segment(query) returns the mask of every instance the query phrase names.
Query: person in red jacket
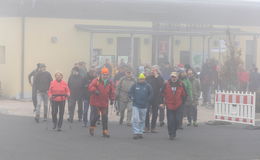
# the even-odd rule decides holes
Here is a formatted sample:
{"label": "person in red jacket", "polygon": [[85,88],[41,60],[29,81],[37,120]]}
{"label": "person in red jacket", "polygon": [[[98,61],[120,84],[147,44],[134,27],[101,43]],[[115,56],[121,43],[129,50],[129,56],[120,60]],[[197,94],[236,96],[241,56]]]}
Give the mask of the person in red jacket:
{"label": "person in red jacket", "polygon": [[97,122],[99,113],[101,113],[102,122],[103,130],[103,136],[107,138],[111,137],[110,136],[108,130],[108,104],[110,99],[110,105],[113,105],[113,101],[115,100],[115,89],[113,83],[109,79],[109,70],[106,68],[102,68],[101,72],[101,76],[93,80],[90,84],[88,88],[91,94],[90,99],[91,112],[90,116],[90,120],[91,122],[89,131],[92,136],[94,135],[94,130],[96,126],[96,122]]}
{"label": "person in red jacket", "polygon": [[[55,80],[52,81],[49,88],[48,95],[51,101],[52,107],[52,113],[53,129],[56,129],[56,126],[58,129],[56,130],[61,131],[62,124],[63,120],[65,105],[65,103],[67,99],[70,95],[70,91],[68,85],[65,81],[61,80],[63,79],[63,75],[61,72],[57,72],[55,75]],[[59,110],[59,119],[57,122],[57,116]]]}
{"label": "person in red jacket", "polygon": [[167,81],[162,89],[162,92],[161,103],[160,107],[163,107],[165,103],[167,110],[167,116],[168,132],[170,140],[173,140],[176,136],[176,131],[178,127],[179,122],[178,122],[180,111],[179,109],[183,102],[186,96],[184,86],[181,81],[178,80],[178,74],[177,72],[173,72],[172,71],[170,80]]}

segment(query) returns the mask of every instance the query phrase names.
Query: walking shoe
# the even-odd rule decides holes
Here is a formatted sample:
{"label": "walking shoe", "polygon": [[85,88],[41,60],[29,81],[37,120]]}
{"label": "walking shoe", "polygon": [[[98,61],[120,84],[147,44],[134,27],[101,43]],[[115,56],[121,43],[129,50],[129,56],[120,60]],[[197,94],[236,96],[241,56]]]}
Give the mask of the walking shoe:
{"label": "walking shoe", "polygon": [[53,128],[55,131],[57,124],[56,123],[53,123]]}
{"label": "walking shoe", "polygon": [[89,132],[91,136],[94,136],[94,133],[95,127],[90,126],[92,127],[89,128]]}
{"label": "walking shoe", "polygon": [[134,134],[133,139],[136,140],[140,138],[141,137],[137,134]]}
{"label": "walking shoe", "polygon": [[123,123],[123,119],[120,118],[119,124],[122,125]]}
{"label": "walking shoe", "polygon": [[192,125],[191,124],[190,121],[187,125],[188,127]]}
{"label": "walking shoe", "polygon": [[132,125],[129,121],[127,124],[128,127],[131,127]]}
{"label": "walking shoe", "polygon": [[160,127],[162,127],[166,124],[164,122],[160,122]]}
{"label": "walking shoe", "polygon": [[97,122],[97,125],[100,125],[101,123],[101,121],[99,119]]}
{"label": "walking shoe", "polygon": [[150,131],[150,129],[149,128],[145,128],[144,133],[149,133]]}
{"label": "walking shoe", "polygon": [[39,116],[37,114],[35,118],[36,123],[39,123]]}
{"label": "walking shoe", "polygon": [[151,133],[157,133],[159,132],[155,129],[151,129]]}
{"label": "walking shoe", "polygon": [[170,135],[169,138],[169,140],[174,140],[176,136]]}
{"label": "walking shoe", "polygon": [[58,128],[57,131],[60,132],[61,130],[61,128]]}
{"label": "walking shoe", "polygon": [[103,137],[108,138],[110,137],[108,130],[103,130]]}
{"label": "walking shoe", "polygon": [[198,127],[198,123],[197,122],[193,122],[193,126],[196,127]]}
{"label": "walking shoe", "polygon": [[143,139],[143,135],[142,134],[138,134],[138,138],[141,139]]}

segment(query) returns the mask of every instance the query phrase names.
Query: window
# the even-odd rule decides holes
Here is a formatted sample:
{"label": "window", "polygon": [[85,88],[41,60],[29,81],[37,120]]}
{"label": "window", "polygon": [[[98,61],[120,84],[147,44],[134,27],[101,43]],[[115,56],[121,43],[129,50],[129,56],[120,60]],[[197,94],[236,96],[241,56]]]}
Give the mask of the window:
{"label": "window", "polygon": [[5,64],[5,58],[6,60],[5,51],[5,46],[0,46],[0,64]]}

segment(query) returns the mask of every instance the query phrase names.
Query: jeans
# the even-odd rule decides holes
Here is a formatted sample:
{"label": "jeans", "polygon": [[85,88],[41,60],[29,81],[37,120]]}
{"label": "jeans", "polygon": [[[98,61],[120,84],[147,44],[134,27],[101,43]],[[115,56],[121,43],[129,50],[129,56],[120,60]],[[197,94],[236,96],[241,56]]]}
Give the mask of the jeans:
{"label": "jeans", "polygon": [[132,111],[132,105],[131,107],[132,103],[130,102],[121,102],[119,101],[120,116],[120,122],[123,122],[126,108],[127,110],[127,123],[131,123]]}
{"label": "jeans", "polygon": [[134,134],[143,134],[145,125],[145,121],[147,109],[145,108],[140,108],[133,106],[132,111],[132,129]]}
{"label": "jeans", "polygon": [[89,104],[89,100],[84,100],[83,103],[83,122],[86,127],[88,122],[88,118]]}
{"label": "jeans", "polygon": [[191,123],[192,121],[195,122],[197,121],[197,105],[192,105],[187,108],[187,112],[188,122]]}
{"label": "jeans", "polygon": [[[154,104],[156,105],[152,105],[147,111],[146,115],[145,126],[146,128],[150,129],[150,126],[152,130],[156,128],[156,124],[158,116],[158,112],[159,108],[158,104]],[[152,116],[151,123],[150,121],[150,113]]]}
{"label": "jeans", "polygon": [[99,107],[91,106],[90,122],[91,120],[90,125],[92,127],[96,127],[96,123],[99,119],[99,116],[101,112],[101,116],[102,122],[103,130],[107,130],[108,128],[108,108],[106,107]]}
{"label": "jeans", "polygon": [[74,115],[76,104],[77,102],[78,108],[78,119],[81,120],[82,120],[83,108],[83,104],[82,99],[80,99],[70,98],[69,101],[69,103],[68,107],[70,120],[73,120],[74,119]]}
{"label": "jeans", "polygon": [[178,114],[179,116],[180,111],[179,109],[175,110],[171,110],[167,109],[167,118],[168,132],[169,136],[174,136],[174,137],[176,136],[176,132],[178,128],[178,122],[179,124],[178,118]]}
{"label": "jeans", "polygon": [[[64,112],[65,108],[65,101],[52,101],[52,119],[55,126],[58,125],[58,128],[61,128],[63,121]],[[57,123],[57,115],[59,111],[59,119]]]}
{"label": "jeans", "polygon": [[44,105],[44,118],[47,118],[48,106],[48,96],[47,92],[43,92],[37,91],[37,104],[36,113],[36,117],[40,117],[40,113],[41,107],[42,101]]}

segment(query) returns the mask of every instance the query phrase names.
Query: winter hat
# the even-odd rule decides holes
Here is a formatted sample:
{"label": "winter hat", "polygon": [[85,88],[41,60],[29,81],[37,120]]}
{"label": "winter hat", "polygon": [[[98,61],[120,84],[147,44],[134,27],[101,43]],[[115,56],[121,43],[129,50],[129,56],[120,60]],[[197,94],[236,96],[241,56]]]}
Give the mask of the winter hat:
{"label": "winter hat", "polygon": [[143,73],[139,74],[138,80],[139,79],[145,79],[146,78],[144,74]]}
{"label": "winter hat", "polygon": [[73,67],[72,71],[80,72],[80,71],[79,67]]}
{"label": "winter hat", "polygon": [[108,68],[105,67],[101,69],[101,73],[104,74],[109,74],[109,72]]}

